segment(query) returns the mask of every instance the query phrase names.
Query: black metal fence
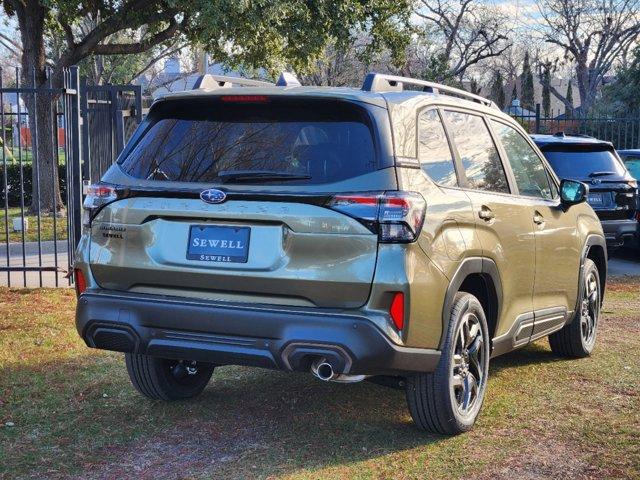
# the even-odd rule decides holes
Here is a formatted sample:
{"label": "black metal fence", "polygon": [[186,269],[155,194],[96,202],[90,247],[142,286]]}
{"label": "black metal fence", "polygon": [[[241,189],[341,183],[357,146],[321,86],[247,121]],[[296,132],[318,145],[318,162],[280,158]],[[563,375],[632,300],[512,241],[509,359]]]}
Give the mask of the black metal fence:
{"label": "black metal fence", "polygon": [[517,119],[530,134],[552,134],[563,132],[568,135],[574,134],[585,135],[612,142],[616,149],[635,149],[640,148],[640,111],[635,115],[628,115],[624,117],[610,117],[606,116],[580,115],[569,116],[564,113],[555,114],[552,110],[547,117],[542,114],[540,104],[537,104],[534,110],[529,111],[524,109],[520,109],[510,112],[511,116]]}
{"label": "black metal fence", "polygon": [[81,106],[83,122],[82,135],[84,173],[84,179],[95,183],[115,160],[147,111],[143,106],[149,100],[142,97],[142,91],[140,86],[128,85],[104,85],[96,86],[88,85],[83,81],[81,87]]}
{"label": "black metal fence", "polygon": [[[98,181],[114,161],[145,114],[147,105],[139,86],[91,86],[80,80],[77,67],[70,67],[54,82],[49,71],[46,82],[38,84],[34,74],[27,75],[15,68],[10,85],[3,85],[0,70],[0,183],[2,190],[0,203],[0,285],[15,286],[57,286],[71,283],[72,279],[67,275],[73,262],[73,251],[81,233],[82,181]],[[626,118],[547,116],[542,115],[538,104],[533,112],[520,109],[512,114],[530,133],[549,133],[584,134],[611,141],[618,148],[640,148],[640,115]]]}
{"label": "black metal fence", "polygon": [[51,286],[70,285],[72,281],[68,274],[73,261],[73,251],[81,234],[82,180],[97,181],[116,158],[145,112],[140,88],[135,86],[89,86],[79,80],[78,67],[71,67],[54,79],[49,71],[45,83],[38,82],[33,72],[26,76],[18,67],[12,72],[10,84],[3,84],[0,70],[0,182],[2,189],[0,202],[0,286]]}

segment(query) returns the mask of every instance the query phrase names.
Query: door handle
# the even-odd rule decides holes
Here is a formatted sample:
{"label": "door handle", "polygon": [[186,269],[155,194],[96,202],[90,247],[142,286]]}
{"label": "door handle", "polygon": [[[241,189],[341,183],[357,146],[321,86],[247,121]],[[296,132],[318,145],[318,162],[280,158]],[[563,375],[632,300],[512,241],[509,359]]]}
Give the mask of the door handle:
{"label": "door handle", "polygon": [[486,221],[490,221],[494,219],[495,215],[491,209],[486,206],[482,206],[479,212],[478,211],[479,218],[480,218]]}
{"label": "door handle", "polygon": [[543,216],[538,212],[535,212],[534,216],[533,217],[533,222],[538,225],[544,225],[545,221]]}

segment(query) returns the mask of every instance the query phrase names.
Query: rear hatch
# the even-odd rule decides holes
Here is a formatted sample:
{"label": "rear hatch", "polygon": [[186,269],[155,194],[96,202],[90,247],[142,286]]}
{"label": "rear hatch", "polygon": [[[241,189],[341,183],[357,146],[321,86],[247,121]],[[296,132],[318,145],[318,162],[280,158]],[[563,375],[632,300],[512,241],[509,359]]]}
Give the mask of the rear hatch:
{"label": "rear hatch", "polygon": [[612,220],[633,219],[638,205],[637,181],[629,173],[610,145],[606,144],[581,144],[565,143],[548,145],[542,147],[544,154],[559,177],[579,180],[589,184],[589,192],[588,201],[601,220]]}
{"label": "rear hatch", "polygon": [[215,299],[221,301],[347,308],[359,307],[367,302],[376,263],[378,236],[358,220],[325,206],[336,193],[392,190],[397,188],[390,147],[380,129],[388,129],[386,111],[380,107],[337,100],[226,94],[192,99],[168,100],[155,104],[118,162],[103,176],[103,182],[115,189],[118,197],[96,212],[91,224],[90,260],[92,273],[100,287],[114,290]]}

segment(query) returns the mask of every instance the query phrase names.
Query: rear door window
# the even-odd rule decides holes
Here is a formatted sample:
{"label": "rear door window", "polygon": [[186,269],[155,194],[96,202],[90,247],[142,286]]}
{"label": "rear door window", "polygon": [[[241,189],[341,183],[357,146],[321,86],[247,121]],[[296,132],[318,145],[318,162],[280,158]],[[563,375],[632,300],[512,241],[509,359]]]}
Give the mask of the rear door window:
{"label": "rear door window", "polygon": [[439,114],[437,110],[429,110],[421,113],[419,119],[419,141],[418,150],[421,167],[426,174],[434,181],[438,184],[444,186],[457,186],[458,183],[454,166],[454,159]]}
{"label": "rear door window", "polygon": [[543,163],[534,150],[524,137],[514,128],[503,123],[492,120],[491,123],[496,134],[505,151],[513,172],[518,189],[521,195],[551,199],[552,193],[549,179]]}
{"label": "rear door window", "polygon": [[226,103],[218,99],[191,101],[167,101],[152,111],[146,132],[121,163],[121,168],[128,174],[136,178],[166,181],[220,183],[226,182],[303,184],[336,182],[373,171],[377,165],[371,124],[365,110],[350,104],[334,102],[313,105],[273,103],[266,97],[260,97],[260,101],[249,103]]}
{"label": "rear door window", "polygon": [[508,193],[509,188],[505,172],[496,147],[491,137],[489,130],[482,117],[476,115],[454,111],[445,111],[445,117],[460,157],[467,179],[470,188],[480,190]]}

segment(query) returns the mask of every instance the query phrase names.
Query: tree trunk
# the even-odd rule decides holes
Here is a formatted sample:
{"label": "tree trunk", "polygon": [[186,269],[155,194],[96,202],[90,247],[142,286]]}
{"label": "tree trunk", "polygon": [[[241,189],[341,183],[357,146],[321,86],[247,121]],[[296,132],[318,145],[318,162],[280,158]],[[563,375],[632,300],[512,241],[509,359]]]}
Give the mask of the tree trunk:
{"label": "tree trunk", "polygon": [[30,96],[25,102],[29,116],[29,127],[31,132],[32,166],[32,201],[29,207],[30,213],[59,213],[64,210],[65,206],[61,198],[58,174],[58,152],[56,147],[57,139],[57,123],[53,117],[53,105],[57,101],[54,95],[47,93],[38,93],[36,97]]}
{"label": "tree trunk", "polygon": [[[53,118],[54,105],[58,98],[50,93],[39,92],[36,94],[30,93],[22,95],[27,108],[31,138],[31,147],[33,155],[32,182],[32,202],[29,208],[31,213],[58,213],[65,208],[61,198],[58,174],[58,153],[56,148],[57,136],[57,120]],[[22,85],[30,87],[47,87],[44,35],[46,10],[38,0],[29,0],[16,10],[20,27],[23,48],[22,63]],[[60,75],[54,75],[56,81],[51,83],[53,87],[58,87]]]}
{"label": "tree trunk", "polygon": [[591,80],[589,72],[589,68],[584,59],[579,59],[576,63],[576,73],[578,90],[580,97],[580,107],[581,117],[587,114],[594,100],[592,95],[590,95],[591,87]]}

